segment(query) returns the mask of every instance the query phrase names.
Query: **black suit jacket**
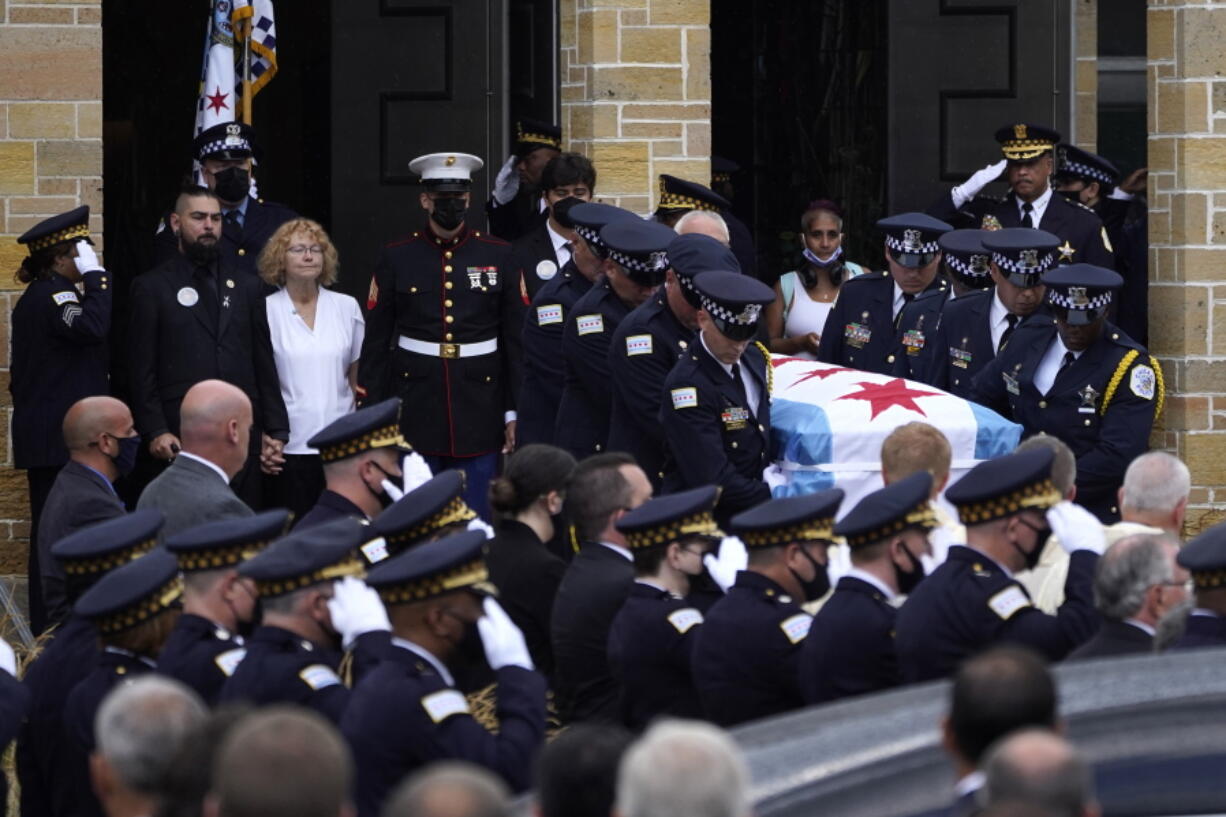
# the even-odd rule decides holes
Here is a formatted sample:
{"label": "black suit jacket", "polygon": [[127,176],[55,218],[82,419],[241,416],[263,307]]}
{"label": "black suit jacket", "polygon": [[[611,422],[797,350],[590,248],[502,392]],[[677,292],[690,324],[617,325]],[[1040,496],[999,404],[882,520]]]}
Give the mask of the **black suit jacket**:
{"label": "black suit jacket", "polygon": [[61,564],[50,555],[52,546],[68,535],[89,526],[125,514],[125,508],[113,488],[101,474],[73,460],[69,460],[59,472],[49,494],[39,523],[38,540],[40,575],[49,626],[65,619],[72,608],[66,593],[66,578]]}
{"label": "black suit jacket", "polygon": [[[198,291],[194,304],[187,291],[196,292],[198,285],[191,263],[181,254],[135,279],[131,292],[132,315],[129,336],[129,355],[132,379],[132,407],[138,429],[147,441],[165,432],[179,434],[179,408],[185,393],[195,384],[208,379],[220,379],[241,388],[252,402],[254,422],[260,431],[280,440],[288,440],[288,417],[281,393],[270,337],[261,281],[254,276],[237,273],[221,264],[215,273],[220,279],[217,322],[213,323]],[[259,435],[253,434],[252,447],[258,446]]]}
{"label": "black suit jacket", "polygon": [[550,641],[550,622],[554,599],[567,568],[563,560],[548,550],[529,526],[514,520],[504,520],[499,523],[496,536],[485,544],[485,560],[491,582],[499,589],[499,602],[523,633],[536,669],[548,678],[552,676],[554,669],[553,651]]}
{"label": "black suit jacket", "polygon": [[561,265],[554,249],[546,221],[540,224],[514,241],[512,247],[515,263],[519,267],[521,292],[526,303],[531,301],[544,285],[558,275]]}
{"label": "black suit jacket", "polygon": [[1148,653],[1153,651],[1153,637],[1140,628],[1122,621],[1104,618],[1098,632],[1088,641],[1072,652],[1066,660],[1073,661],[1136,653]]}
{"label": "black suit jacket", "polygon": [[559,715],[564,723],[590,720],[617,721],[619,692],[608,662],[607,645],[612,621],[628,596],[634,575],[633,562],[600,543],[586,542],[568,567],[556,594],[551,617],[551,636],[555,665],[555,693]]}
{"label": "black suit jacket", "polygon": [[[257,266],[259,254],[276,229],[286,222],[298,217],[297,213],[284,205],[253,198],[248,201],[245,217],[241,226],[224,221],[222,235],[219,246],[224,264],[230,268],[256,276],[258,272]],[[159,265],[179,255],[178,240],[170,226],[168,213],[159,225],[154,241],[154,264]]]}

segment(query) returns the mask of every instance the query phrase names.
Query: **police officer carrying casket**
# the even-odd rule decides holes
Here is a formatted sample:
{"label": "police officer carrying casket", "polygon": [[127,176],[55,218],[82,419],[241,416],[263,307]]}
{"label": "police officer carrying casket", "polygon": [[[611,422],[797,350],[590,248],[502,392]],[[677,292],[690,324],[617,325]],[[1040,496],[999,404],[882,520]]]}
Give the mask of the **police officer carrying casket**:
{"label": "police officer carrying casket", "polygon": [[483,514],[488,507],[487,489],[501,451],[510,451],[515,445],[516,401],[520,378],[520,337],[524,310],[508,243],[470,228],[465,220],[470,201],[471,175],[483,165],[479,158],[464,153],[433,153],[409,162],[426,187],[418,199],[428,216],[427,225],[407,238],[385,246],[372,279],[367,302],[366,332],[359,369],[359,383],[367,403],[399,395],[408,409],[400,416],[404,436],[434,472],[457,467],[467,472],[467,503]]}
{"label": "police officer carrying casket", "polygon": [[1027,435],[1046,432],[1066,442],[1077,457],[1077,500],[1106,523],[1118,520],[1117,494],[1128,464],[1147,449],[1149,435],[1165,397],[1160,365],[1146,350],[1105,319],[1114,292],[1122,284],[1119,274],[1084,263],[1054,268],[1042,277],[1053,319],[1036,318],[1022,324],[1004,351],[974,378],[973,399],[1015,419]]}

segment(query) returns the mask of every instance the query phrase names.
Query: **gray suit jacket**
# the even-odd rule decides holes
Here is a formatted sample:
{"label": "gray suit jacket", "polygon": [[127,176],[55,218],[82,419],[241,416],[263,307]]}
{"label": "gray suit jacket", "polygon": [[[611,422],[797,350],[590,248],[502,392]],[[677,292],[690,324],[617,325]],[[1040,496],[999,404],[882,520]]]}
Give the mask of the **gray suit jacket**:
{"label": "gray suit jacket", "polygon": [[252,516],[254,511],[238,498],[227,483],[208,466],[184,456],[178,456],[166,470],[146,486],[137,503],[137,509],[149,508],[161,511],[166,519],[160,533],[160,541],[177,532],[205,523],[221,519]]}

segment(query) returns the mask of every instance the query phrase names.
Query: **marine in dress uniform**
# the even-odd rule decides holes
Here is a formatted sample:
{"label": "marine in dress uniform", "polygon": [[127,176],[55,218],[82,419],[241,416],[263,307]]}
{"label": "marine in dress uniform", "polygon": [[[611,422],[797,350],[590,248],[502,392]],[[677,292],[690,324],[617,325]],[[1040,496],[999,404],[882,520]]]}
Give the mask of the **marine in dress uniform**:
{"label": "marine in dress uniform", "polygon": [[929,308],[916,313],[915,325],[900,333],[898,329],[904,308],[927,291],[935,291],[942,304],[949,284],[938,274],[940,262],[939,236],[952,229],[950,225],[922,213],[904,213],[877,221],[877,227],[886,233],[885,250],[889,270],[878,273],[866,273],[843,282],[821,336],[817,357],[819,361],[882,374],[893,374],[898,360],[896,349],[899,340],[917,349],[916,355],[922,354],[927,334],[935,330],[935,313]]}
{"label": "marine in dress uniform", "polygon": [[[180,681],[196,691],[207,704],[215,705],[224,682],[234,671],[245,654],[240,628],[250,631],[255,622],[255,587],[234,582],[237,566],[286,532],[291,516],[289,510],[277,509],[246,518],[218,520],[169,536],[163,545],[177,558],[185,583],[183,611],[158,657],[157,672]],[[238,606],[215,592],[219,582],[234,583],[232,593],[244,595]],[[229,620],[218,621],[219,609]]]}
{"label": "marine in dress uniform", "polygon": [[[193,156],[201,166],[201,177],[205,185],[217,194],[222,203],[223,229],[219,244],[223,263],[227,268],[258,277],[258,257],[269,239],[282,224],[299,217],[297,213],[287,206],[252,195],[252,171],[261,154],[252,126],[244,123],[231,122],[218,124],[200,133],[193,142]],[[171,223],[170,214],[165,214],[159,224],[154,240],[154,265],[159,265],[178,255],[178,240]]]}
{"label": "marine in dress uniform", "polygon": [[831,596],[815,616],[799,655],[800,686],[806,703],[815,704],[892,688],[903,683],[893,642],[898,599],[912,591],[925,576],[921,558],[932,553],[927,534],[940,523],[930,501],[932,475],[921,470],[866,496],[834,528],[834,534],[845,539],[851,550],[852,569],[840,579]]}
{"label": "marine in dress uniform", "polygon": [[483,165],[478,157],[460,153],[436,153],[414,158],[409,167],[420,175],[425,189],[419,200],[429,214],[426,226],[406,239],[386,245],[373,275],[367,302],[366,330],[359,367],[359,388],[365,404],[399,395],[412,410],[401,414],[402,434],[435,472],[459,467],[468,474],[467,502],[480,513],[488,514],[487,490],[501,452],[514,444],[517,394],[520,378],[520,339],[524,307],[508,243],[470,228],[465,221],[471,191],[471,174]]}
{"label": "marine in dress uniform", "polygon": [[28,285],[16,302],[11,316],[10,389],[13,406],[11,435],[14,467],[27,471],[31,515],[28,560],[30,625],[36,635],[48,624],[39,578],[38,533],[42,510],[59,470],[69,459],[63,440],[62,421],[69,408],[82,397],[109,393],[107,340],[111,321],[112,286],[109,273],[101,266],[90,245],[88,206],[84,206],[40,222],[17,239],[30,250],[17,276]]}
{"label": "marine in dress uniform", "polygon": [[[1097,537],[1097,549],[1103,546],[1101,529],[1085,510],[1069,504],[1057,507],[1063,497],[1051,481],[1052,451],[1044,447],[981,462],[946,492],[946,499],[956,506],[961,521],[967,526],[968,545],[950,547],[946,561],[914,589],[898,613],[895,644],[904,682],[935,680],[952,674],[964,659],[988,647],[1004,642],[1027,646],[1052,660],[1059,660],[1092,635],[1098,624],[1091,587],[1099,553],[1078,544],[1089,534]],[[1014,574],[1037,563],[1052,528],[1066,549],[1072,549],[1065,587],[1065,602],[1054,616],[1038,610]],[[1057,511],[1067,511],[1071,523],[1058,527]]]}
{"label": "marine in dress uniform", "polygon": [[95,748],[94,722],[97,711],[109,692],[128,679],[154,670],[156,657],[179,614],[182,584],[175,557],[161,548],[145,554],[107,574],[81,596],[74,606],[75,615],[91,621],[96,629],[102,649],[95,665],[89,673],[73,687],[65,702],[62,762],[53,772],[53,786],[61,790],[63,809],[60,813],[73,816],[102,815],[103,811],[90,784],[89,757]]}
{"label": "marine in dress uniform", "polygon": [[687,354],[682,356],[665,379],[658,416],[669,448],[664,485],[669,492],[715,484],[722,488],[716,516],[721,522],[770,498],[770,490],[763,479],[763,470],[773,461],[770,445],[770,355],[760,343],[752,343],[763,306],[774,301],[774,291],[755,279],[733,272],[710,270],[693,279],[703,304],[698,314],[701,331]]}
{"label": "marine in dress uniform", "polygon": [[[402,404],[399,398],[390,398],[338,418],[308,440],[308,446],[318,451],[324,470],[326,487],[313,507],[295,524],[295,529],[303,530],[341,517],[368,518],[368,513],[351,498],[345,494],[351,490],[365,490],[380,505],[393,502],[382,482],[398,477],[400,457],[413,450],[401,433]],[[378,491],[363,479],[361,489],[333,478],[329,483],[329,471],[334,473],[334,465],[366,454],[372,468],[384,478],[376,480]],[[388,452],[381,455],[367,452]]]}
{"label": "marine in dress uniform", "polygon": [[[438,760],[460,760],[479,765],[502,777],[515,792],[531,786],[535,756],[544,743],[546,719],[546,686],[544,677],[535,671],[522,635],[493,598],[497,591],[490,583],[482,555],[484,536],[480,531],[470,531],[426,544],[390,559],[371,571],[368,581],[378,592],[395,623],[389,656],[356,687],[340,727],[354,752],[356,775],[355,790],[359,817],[378,817],[384,799],[407,774]],[[474,718],[464,694],[457,688],[448,665],[456,656],[456,641],[479,630],[479,644],[497,675],[498,734],[491,733]],[[444,626],[453,632],[444,639],[436,631]]]}
{"label": "marine in dress uniform", "polygon": [[1180,549],[1175,561],[1191,573],[1196,601],[1187,618],[1184,632],[1170,649],[1189,649],[1226,646],[1226,525],[1218,524],[1202,533]]}
{"label": "marine in dress uniform", "polygon": [[565,360],[565,383],[554,434],[554,444],[566,450],[578,459],[606,450],[609,435],[613,396],[609,357],[614,334],[620,323],[638,306],[648,301],[665,278],[668,267],[667,248],[677,234],[660,224],[636,219],[615,219],[600,229],[600,242],[609,251],[604,276],[577,302],[567,317],[563,333],[562,349]]}
{"label": "marine in dress uniform", "polygon": [[544,222],[548,213],[540,187],[541,173],[550,160],[559,155],[562,145],[562,132],[560,127],[537,120],[525,118],[515,122],[516,134],[513,152],[497,175],[492,196],[485,205],[490,233],[508,242],[513,242]]}
{"label": "marine in dress uniform", "polygon": [[[928,213],[958,226],[991,229],[1018,227],[1040,228],[1061,238],[1059,263],[1088,263],[1112,269],[1114,262],[1110,242],[1101,220],[1091,209],[1055,193],[1049,182],[1054,167],[1053,150],[1061,138],[1059,133],[1047,127],[1018,122],[998,129],[994,137],[1000,143],[1003,160],[978,172],[962,185],[957,186],[928,208]],[[1011,190],[1004,198],[976,197],[982,188],[999,177],[1011,184]]]}
{"label": "marine in dress uniform", "polygon": [[601,203],[583,203],[568,209],[566,216],[575,226],[577,241],[571,260],[537,292],[525,316],[522,339],[523,353],[523,379],[520,391],[517,430],[517,446],[538,443],[553,443],[558,412],[563,396],[565,376],[565,359],[562,350],[564,327],[576,304],[600,277],[609,250],[599,238],[600,229],[614,220],[638,218],[631,212]]}
{"label": "marine in dress uniform", "polygon": [[667,248],[671,267],[663,287],[632,312],[618,325],[609,348],[608,364],[613,386],[608,448],[632,454],[658,491],[664,478],[663,470],[668,448],[658,417],[665,379],[681,357],[687,353],[695,341],[697,314],[701,301],[693,281],[698,274],[712,270],[739,271],[735,256],[720,242],[703,234],[675,236]]}
{"label": "marine in dress uniform", "polygon": [[741,539],[749,553],[748,568],[739,572],[726,595],[711,607],[699,632],[692,659],[693,679],[708,718],[725,727],[803,707],[804,703],[799,680],[799,655],[813,618],[799,605],[820,598],[829,588],[825,562],[833,538],[834,519],[844,495],[840,488],[808,495],[771,500],[733,518],[729,532]]}
{"label": "marine in dress uniform", "polygon": [[654,214],[656,219],[672,228],[687,213],[693,210],[702,210],[716,213],[724,220],[729,232],[731,250],[738,262],[737,269],[748,275],[757,277],[757,258],[752,236],[745,224],[731,210],[732,205],[727,199],[702,185],[666,174],[659,174],[659,199],[657,208]]}
{"label": "marine in dress uniform", "polygon": [[1160,365],[1147,351],[1105,319],[1113,291],[1119,288],[1122,279],[1112,271],[1081,263],[1051,270],[1043,276],[1053,320],[1032,319],[1023,324],[1000,355],[975,377],[973,399],[1021,423],[1027,436],[1043,431],[1063,440],[1077,456],[1077,500],[1106,523],[1118,521],[1117,493],[1129,462],[1147,450],[1149,435],[1165,396]]}
{"label": "marine in dress uniform", "polygon": [[931,361],[926,382],[967,399],[972,399],[974,377],[987,366],[1008,343],[1022,322],[1034,316],[1035,320],[1049,319],[1044,305],[1042,276],[1056,265],[1059,239],[1046,231],[1023,228],[1009,228],[997,231],[954,231],[941,238],[979,232],[980,249],[988,254],[989,288],[961,296],[945,306],[932,345]]}
{"label": "marine in dress uniform", "polygon": [[[338,579],[360,576],[365,568],[357,549],[371,538],[370,524],[353,518],[343,518],[283,537],[238,566],[240,576],[254,580],[263,609],[263,622],[246,642],[246,653],[222,686],[218,702],[246,701],[258,706],[274,703],[296,704],[311,709],[338,724],[351,694],[339,675],[343,634],[334,608]],[[301,606],[300,592],[316,590],[326,598],[328,588],[333,592],[325,622],[294,609]],[[384,648],[387,638],[376,638],[375,650]],[[365,635],[380,636],[377,631]]]}
{"label": "marine in dress uniform", "polygon": [[[59,770],[65,767],[66,752],[64,707],[72,688],[91,673],[99,658],[98,633],[92,621],[71,613],[65,621],[48,633],[37,656],[24,672],[23,683],[31,695],[30,711],[18,737],[15,755],[23,815],[66,814],[67,803],[77,795],[57,785]],[[52,549],[52,556],[60,565],[65,575],[67,600],[73,604],[104,575],[153,549],[164,517],[158,511],[139,511],[94,525],[62,539]]]}
{"label": "marine in dress uniform", "polygon": [[621,712],[623,724],[640,732],[657,716],[702,719],[703,711],[691,674],[691,659],[704,614],[686,599],[691,581],[703,572],[703,557],[722,537],[712,514],[720,490],[713,485],[651,499],[615,522],[634,558],[635,582],[610,628],[608,649],[610,669],[621,688]]}

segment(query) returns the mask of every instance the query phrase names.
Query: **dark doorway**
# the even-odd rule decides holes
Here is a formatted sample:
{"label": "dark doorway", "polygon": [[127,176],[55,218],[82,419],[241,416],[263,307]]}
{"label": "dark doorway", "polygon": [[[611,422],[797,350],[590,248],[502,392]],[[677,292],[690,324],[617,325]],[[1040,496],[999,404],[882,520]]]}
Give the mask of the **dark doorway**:
{"label": "dark doorway", "polygon": [[711,0],[713,113],[713,152],[738,163],[743,170],[733,178],[735,210],[753,231],[763,278],[769,282],[800,263],[799,218],[809,201],[832,198],[845,212],[845,251],[851,260],[877,266],[881,250],[872,226],[884,211],[886,158],[887,0],[818,0],[800,3],[789,0]]}

